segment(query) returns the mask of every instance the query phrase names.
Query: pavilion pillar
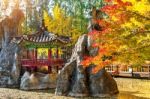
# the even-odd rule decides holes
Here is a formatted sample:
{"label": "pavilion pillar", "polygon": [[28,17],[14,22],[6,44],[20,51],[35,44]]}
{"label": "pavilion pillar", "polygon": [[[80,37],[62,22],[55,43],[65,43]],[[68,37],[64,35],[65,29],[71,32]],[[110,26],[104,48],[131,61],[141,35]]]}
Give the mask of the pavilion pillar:
{"label": "pavilion pillar", "polygon": [[37,71],[37,67],[36,62],[37,64],[36,60],[37,62],[37,48],[34,48],[33,52],[34,54],[34,60],[32,61],[34,61],[36,66],[34,67],[34,71]]}
{"label": "pavilion pillar", "polygon": [[[52,52],[51,48],[49,49],[48,50],[48,61],[51,61],[51,55],[52,57]],[[48,67],[48,73],[51,73],[52,71],[52,66],[51,62],[50,63]]]}
{"label": "pavilion pillar", "polygon": [[26,59],[30,58],[29,57],[29,50],[27,48],[26,53]]}
{"label": "pavilion pillar", "polygon": [[[59,57],[59,48],[57,46],[56,53],[56,59],[60,58]],[[59,66],[56,66],[57,74],[59,70]],[[58,60],[58,62],[59,62],[59,61]]]}
{"label": "pavilion pillar", "polygon": [[[59,57],[59,48],[57,46],[56,55],[57,60]],[[57,70],[57,74],[59,70],[59,66],[56,66]],[[59,61],[58,60],[58,62],[59,62]]]}
{"label": "pavilion pillar", "polygon": [[59,56],[59,48],[57,46],[56,53],[56,57],[58,60]]}
{"label": "pavilion pillar", "polygon": [[34,50],[35,49],[31,50],[31,57],[33,61],[34,59]]}
{"label": "pavilion pillar", "polygon": [[37,48],[35,48],[34,51],[34,58],[36,61],[37,57]]}
{"label": "pavilion pillar", "polygon": [[48,60],[51,60],[52,52],[52,50],[50,49],[48,49]]}

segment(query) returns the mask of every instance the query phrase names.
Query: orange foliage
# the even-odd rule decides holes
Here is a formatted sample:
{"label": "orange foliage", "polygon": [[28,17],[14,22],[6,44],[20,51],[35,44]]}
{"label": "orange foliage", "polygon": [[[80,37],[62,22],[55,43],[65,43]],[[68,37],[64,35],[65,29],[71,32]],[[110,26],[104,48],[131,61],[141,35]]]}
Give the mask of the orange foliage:
{"label": "orange foliage", "polygon": [[104,67],[110,64],[112,62],[109,60],[105,60],[107,61],[100,62],[99,65],[98,65],[92,69],[92,73],[96,73]]}
{"label": "orange foliage", "polygon": [[[90,56],[86,56],[81,63],[84,67],[88,67],[90,64],[94,64],[95,66],[92,71],[94,73],[96,73],[104,67],[111,64],[115,59],[113,55],[114,50],[118,49],[117,48],[117,43],[119,44],[119,42],[115,41],[113,42],[116,42],[116,44],[113,44],[109,42],[105,42],[108,41],[112,41],[114,40],[110,39],[105,36],[108,34],[114,33],[111,31],[114,31],[112,27],[112,26],[122,24],[127,21],[128,15],[128,14],[123,12],[124,9],[126,9],[126,6],[131,6],[133,5],[129,2],[124,2],[121,0],[115,0],[116,3],[109,5],[107,5],[99,10],[105,13],[109,16],[109,20],[102,19],[96,20],[93,21],[97,23],[102,27],[102,31],[98,31],[94,30],[87,34],[95,41],[92,46],[92,47],[97,48],[99,48],[98,55],[94,57]],[[112,0],[104,0],[107,2],[112,2]],[[109,21],[112,20],[114,21]]]}

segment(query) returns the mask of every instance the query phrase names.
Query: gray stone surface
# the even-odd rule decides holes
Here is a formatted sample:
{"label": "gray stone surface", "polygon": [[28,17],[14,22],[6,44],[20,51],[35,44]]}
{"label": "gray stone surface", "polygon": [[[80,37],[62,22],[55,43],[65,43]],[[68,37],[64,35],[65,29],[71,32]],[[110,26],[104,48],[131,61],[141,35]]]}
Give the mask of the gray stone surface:
{"label": "gray stone surface", "polygon": [[80,37],[78,41],[73,50],[71,58],[69,64],[68,62],[60,72],[58,77],[56,89],[56,95],[66,95],[75,96],[73,95],[82,96],[86,96],[88,95],[86,83],[86,77],[83,76],[85,76],[85,72],[83,68],[80,64],[81,60],[82,62],[83,57],[82,57],[85,52],[84,48],[87,40],[87,35],[84,35]]}
{"label": "gray stone surface", "polygon": [[97,48],[93,48],[91,47],[92,43],[89,37],[85,34],[79,38],[73,50],[72,55],[69,62],[65,64],[65,66],[60,72],[58,75],[57,84],[55,94],[58,95],[65,95],[78,97],[87,96],[104,97],[112,95],[118,93],[118,90],[117,85],[114,79],[106,72],[104,68],[99,71],[98,73],[94,74],[91,71],[93,67],[92,65],[87,68],[82,68],[84,67],[80,64],[83,59],[84,54],[85,55],[89,55],[92,56],[96,55],[98,50]]}
{"label": "gray stone surface", "polygon": [[90,80],[89,85],[90,95],[96,97],[105,97],[118,93],[118,90],[116,82],[111,76],[111,75],[107,73],[105,69],[104,68],[102,69],[97,73],[96,74],[90,73],[89,78],[89,82]]}
{"label": "gray stone surface", "polygon": [[26,71],[22,77],[21,80],[20,89],[26,90],[41,89],[55,88],[56,86],[56,80],[57,74],[45,74],[37,72],[35,73],[30,73]]}
{"label": "gray stone surface", "polygon": [[4,45],[0,53],[0,87],[18,87],[19,83],[20,69],[20,68],[19,64],[17,60],[17,56],[19,51],[19,48],[17,43],[12,42],[7,45],[5,47]]}

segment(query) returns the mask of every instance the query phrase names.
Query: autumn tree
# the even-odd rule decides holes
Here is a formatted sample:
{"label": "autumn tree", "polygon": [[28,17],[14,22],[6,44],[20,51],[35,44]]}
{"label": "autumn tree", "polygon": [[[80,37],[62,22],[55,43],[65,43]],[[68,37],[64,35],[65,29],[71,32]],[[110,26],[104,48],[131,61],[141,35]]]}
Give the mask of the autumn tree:
{"label": "autumn tree", "polygon": [[90,13],[93,5],[94,6],[97,8],[99,8],[103,6],[103,0],[56,0],[55,3],[60,5],[61,8],[65,11],[65,15],[68,15],[73,17],[73,24],[74,26],[79,28],[83,33],[87,33],[88,32],[87,29],[88,23],[91,16]]}
{"label": "autumn tree", "polygon": [[55,6],[54,6],[52,15],[51,15],[46,11],[44,11],[44,17],[45,25],[46,25],[49,32],[52,32],[58,35],[71,36],[73,40],[73,43],[75,43],[75,42],[78,38],[83,32],[77,27],[73,25],[72,26],[73,18],[70,16],[65,16],[65,14],[64,10],[61,9],[58,4]]}
{"label": "autumn tree", "polygon": [[[9,16],[5,16],[8,14],[5,12],[3,12],[3,15],[1,21],[0,19],[0,24],[1,30],[0,28],[0,33],[4,35],[7,31],[9,34],[9,36],[14,36],[19,35],[23,32],[21,31],[22,29],[22,23],[24,20],[24,15],[23,11],[19,8],[19,1],[17,0],[15,2],[15,8],[10,9],[13,11],[10,11]],[[8,4],[4,4],[8,6],[5,8],[5,9],[9,10],[7,7],[10,6],[8,2],[6,3]]]}
{"label": "autumn tree", "polygon": [[150,21],[150,7],[149,9],[150,2],[147,0],[139,0],[141,1],[131,0],[105,0],[105,6],[98,10],[106,14],[109,17],[106,17],[102,19],[99,19],[93,20],[102,27],[102,31],[92,30],[89,34],[94,41],[96,39],[95,44],[94,42],[93,47],[99,47],[99,54],[95,57],[85,57],[85,60],[81,63],[86,66],[87,66],[92,63],[96,64],[97,65],[93,70],[93,72],[96,72],[102,68],[107,65],[114,64],[125,64],[133,66],[139,66],[143,64],[146,60],[150,60],[150,57],[148,53],[150,53],[150,33],[149,35],[150,29],[150,25],[149,27]]}

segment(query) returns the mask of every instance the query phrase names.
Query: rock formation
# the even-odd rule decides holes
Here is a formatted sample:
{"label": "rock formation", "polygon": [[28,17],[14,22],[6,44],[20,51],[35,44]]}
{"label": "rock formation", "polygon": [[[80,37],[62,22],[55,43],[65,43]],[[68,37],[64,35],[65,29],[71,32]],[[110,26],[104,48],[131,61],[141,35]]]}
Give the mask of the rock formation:
{"label": "rock formation", "polygon": [[7,17],[0,21],[0,39],[3,39],[2,45],[2,49],[0,53],[0,87],[18,87],[19,85],[20,69],[19,63],[17,59],[18,54],[19,52],[19,48],[18,44],[20,43],[20,40],[12,39],[14,37],[19,33],[20,33],[19,28],[20,30],[21,22],[22,24],[24,14],[23,13],[20,9],[16,8],[17,9],[14,9],[9,17]]}
{"label": "rock formation", "polygon": [[56,86],[56,80],[57,74],[44,74],[36,72],[37,73],[30,73],[26,71],[22,77],[21,80],[20,89],[26,90],[41,89],[55,88]]}
{"label": "rock formation", "polygon": [[0,53],[0,87],[18,87],[19,85],[20,69],[19,62],[18,64],[17,57],[19,50],[18,44],[14,42],[10,43],[7,46],[3,47]]}
{"label": "rock formation", "polygon": [[76,44],[72,54],[71,58],[69,62],[65,64],[64,68],[62,69],[58,75],[57,84],[55,94],[58,95],[63,95],[79,97],[86,96],[104,97],[116,94],[118,91],[117,85],[114,79],[106,72],[104,68],[100,70],[95,74],[92,73],[91,70],[93,67],[92,65],[87,68],[82,68],[84,67],[80,64],[83,59],[83,57],[85,54],[92,55],[92,56],[96,55],[98,50],[96,48],[92,48],[91,46],[92,42],[91,43],[90,37],[85,34],[79,38],[77,43]]}

